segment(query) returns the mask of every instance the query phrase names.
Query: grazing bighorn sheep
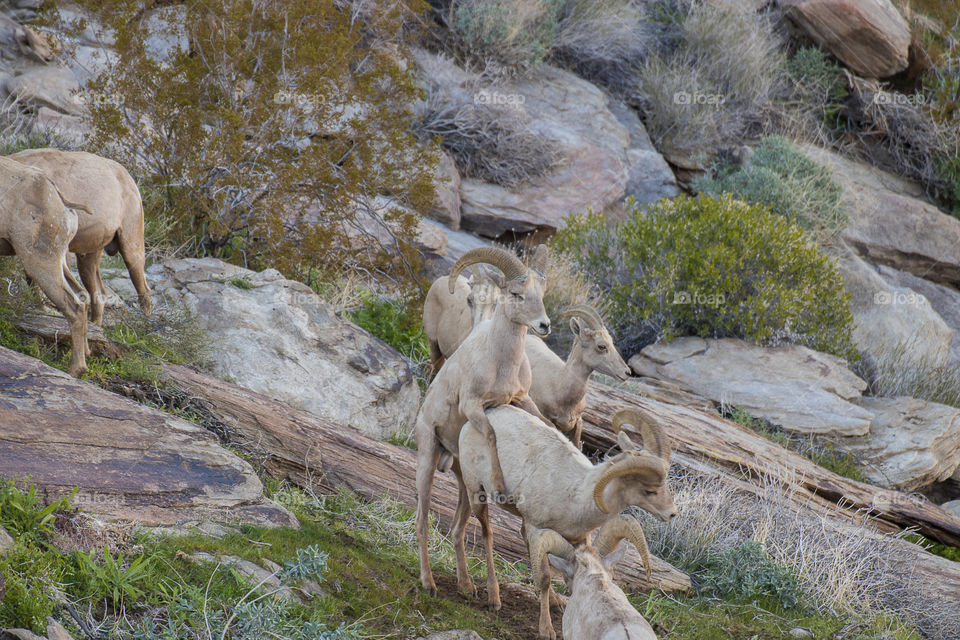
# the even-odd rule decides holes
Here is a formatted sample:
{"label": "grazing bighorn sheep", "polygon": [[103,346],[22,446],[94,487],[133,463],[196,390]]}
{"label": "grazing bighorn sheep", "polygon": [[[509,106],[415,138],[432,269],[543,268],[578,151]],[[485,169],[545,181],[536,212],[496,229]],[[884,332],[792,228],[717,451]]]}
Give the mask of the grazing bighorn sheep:
{"label": "grazing bighorn sheep", "polygon": [[143,310],[149,314],[151,306],[151,294],[144,275],[145,256],[144,219],[140,193],[135,182],[125,168],[111,160],[85,152],[68,152],[55,149],[34,149],[7,156],[12,160],[41,170],[56,186],[66,201],[75,202],[90,214],[80,216],[78,231],[69,244],[69,250],[77,255],[77,265],[81,280],[89,294],[91,319],[96,325],[102,322],[106,291],[100,273],[100,259],[104,248],[110,256],[119,251],[126,265]]}
{"label": "grazing bighorn sheep", "polygon": [[501,296],[500,292],[503,282],[494,275],[476,271],[469,280],[461,276],[456,278],[453,293],[449,292],[449,276],[442,276],[433,282],[424,301],[423,324],[429,347],[433,374],[439,370],[447,358],[456,350],[473,328],[483,321],[491,318],[497,303]]}
{"label": "grazing bighorn sheep", "polygon": [[[544,419],[527,392],[531,383],[530,371],[523,347],[528,328],[538,335],[548,335],[551,323],[543,307],[544,278],[537,270],[528,268],[512,253],[493,247],[471,250],[462,256],[453,267],[448,282],[448,291],[453,292],[458,275],[466,266],[482,262],[498,267],[504,273],[504,297],[491,318],[477,326],[443,365],[426,392],[416,423],[418,504],[417,524],[422,586],[433,594],[437,588],[430,568],[427,543],[429,509],[433,476],[443,455],[442,471],[459,452],[460,430],[475,430],[492,465],[487,489],[500,500],[505,499],[505,486],[497,455],[496,435],[485,414],[485,409],[511,403],[538,419]],[[540,247],[534,264],[543,263],[546,247]],[[472,426],[464,429],[468,420]]]}
{"label": "grazing bighorn sheep", "polygon": [[549,613],[547,593],[550,588],[550,566],[559,571],[564,578],[570,592],[562,619],[562,632],[565,639],[589,640],[593,638],[607,640],[656,640],[656,636],[651,626],[627,599],[624,593],[613,581],[609,572],[614,565],[621,560],[626,550],[620,543],[625,539],[633,543],[649,567],[649,554],[642,529],[638,521],[628,516],[620,516],[603,524],[592,545],[584,544],[576,548],[554,530],[536,530],[531,535],[531,560],[535,575],[535,582],[541,593],[541,607],[539,623],[539,638],[554,640],[556,636]]}
{"label": "grazing bighorn sheep", "polygon": [[[617,434],[621,453],[596,466],[564,436],[529,414],[513,407],[503,406],[487,410],[488,422],[494,430],[505,483],[512,502],[501,506],[523,518],[525,529],[553,529],[572,544],[584,543],[590,533],[628,506],[640,506],[664,522],[676,515],[673,497],[665,482],[669,463],[669,447],[658,427],[637,409],[622,409],[613,416],[612,427]],[[464,531],[471,512],[480,520],[488,557],[492,552],[488,520],[489,488],[492,484],[489,452],[476,429],[464,428],[459,435],[459,463],[460,497],[451,530],[457,556],[458,586],[467,594],[475,590],[466,569]],[[493,564],[487,563],[487,591],[490,606],[498,606],[499,592]],[[627,424],[637,427],[643,439],[643,449],[636,447],[621,427]]]}
{"label": "grazing bighorn sheep", "polygon": [[68,373],[76,377],[86,370],[85,358],[89,347],[87,343],[86,294],[71,273],[66,261],[69,243],[78,229],[78,214],[63,199],[54,184],[41,171],[0,156],[0,255],[17,255],[21,260],[25,273],[46,295],[69,322],[72,344],[72,355]]}
{"label": "grazing bighorn sheep", "polygon": [[532,373],[532,381],[529,394],[543,414],[571,439],[575,447],[579,449],[582,429],[582,415],[586,407],[586,392],[590,375],[596,370],[623,381],[630,375],[630,369],[619,354],[599,314],[591,305],[574,305],[563,314],[571,317],[570,328],[576,338],[565,363],[543,341],[535,336],[529,337],[524,345]]}

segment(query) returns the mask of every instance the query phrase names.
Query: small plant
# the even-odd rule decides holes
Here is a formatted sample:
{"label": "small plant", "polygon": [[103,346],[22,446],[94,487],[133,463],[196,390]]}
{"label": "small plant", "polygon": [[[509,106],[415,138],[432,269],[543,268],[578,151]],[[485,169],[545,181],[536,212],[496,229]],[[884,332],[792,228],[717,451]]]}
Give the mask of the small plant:
{"label": "small plant", "polygon": [[116,559],[106,548],[102,549],[102,558],[96,559],[93,553],[76,552],[74,557],[76,566],[75,579],[79,586],[74,588],[95,601],[106,601],[122,616],[128,604],[138,604],[154,586],[155,575],[153,569],[153,561],[144,555],[139,555],[131,559],[124,557],[123,553],[118,553]]}
{"label": "small plant", "polygon": [[407,358],[415,363],[421,363],[429,360],[429,353],[422,325],[421,313],[410,298],[395,300],[370,295],[350,315],[351,321],[396,349]]}
{"label": "small plant", "polygon": [[5,555],[0,555],[0,573],[5,577],[5,593],[0,600],[0,628],[26,628],[42,634],[47,624],[46,618],[52,614],[57,597],[61,594],[61,585],[68,566],[57,552],[25,538],[20,538],[14,548]]}
{"label": "small plant", "polygon": [[561,10],[564,4],[564,0],[458,0],[452,3],[452,26],[468,47],[486,57],[497,61],[509,68],[524,68],[537,66],[545,60],[554,44]]}
{"label": "small plant", "polygon": [[255,287],[246,279],[242,278],[232,278],[228,283],[240,289],[246,290],[250,290]]}
{"label": "small plant", "polygon": [[830,130],[841,129],[841,119],[844,109],[842,102],[847,93],[842,70],[819,46],[800,47],[787,64],[787,70],[801,102],[801,109],[811,112],[820,124]]}
{"label": "small plant", "polygon": [[652,342],[687,335],[706,337],[738,337],[764,344],[792,342],[847,358],[858,357],[852,341],[853,321],[843,283],[832,261],[808,241],[800,228],[763,208],[739,201],[727,195],[717,199],[703,194],[696,198],[683,196],[645,206],[629,205],[627,220],[611,228],[603,216],[596,213],[571,217],[554,239],[554,248],[572,257],[586,277],[598,283],[609,304],[609,319],[619,339],[618,348],[627,357]]}
{"label": "small plant", "polygon": [[747,540],[738,546],[708,560],[698,574],[702,583],[700,589],[702,593],[714,594],[746,601],[757,598],[771,598],[785,609],[792,609],[799,604],[804,594],[796,578],[785,568],[775,563],[757,541]]}
{"label": "small plant", "polygon": [[45,505],[37,492],[35,485],[31,484],[24,490],[20,490],[12,480],[0,478],[0,525],[17,537],[23,536],[41,541],[45,535],[51,533],[56,519],[57,512],[72,510],[69,498],[62,498]]}
{"label": "small plant", "polygon": [[746,166],[719,165],[714,167],[712,177],[697,178],[692,184],[697,190],[714,195],[728,193],[749,203],[764,206],[796,224],[822,242],[833,240],[846,224],[847,219],[841,203],[842,188],[832,180],[830,171],[809,159],[782,137],[771,136],[763,139]]}

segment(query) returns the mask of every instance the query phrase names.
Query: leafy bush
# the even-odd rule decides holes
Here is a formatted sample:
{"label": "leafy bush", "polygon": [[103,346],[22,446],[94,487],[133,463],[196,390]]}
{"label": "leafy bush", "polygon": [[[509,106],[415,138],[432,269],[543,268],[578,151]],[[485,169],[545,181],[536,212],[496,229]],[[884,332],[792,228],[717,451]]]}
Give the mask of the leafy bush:
{"label": "leafy bush", "polygon": [[24,490],[20,490],[12,480],[0,478],[0,525],[16,537],[27,537],[38,540],[52,531],[57,512],[71,510],[70,498],[62,498],[45,505],[36,490],[35,485],[31,484]]}
{"label": "leafy bush", "polygon": [[723,597],[732,597],[748,601],[755,598],[771,598],[785,609],[791,609],[799,604],[803,596],[803,592],[796,578],[785,568],[775,563],[757,541],[747,540],[738,546],[708,560],[699,574],[702,581],[701,592],[714,593]]}
{"label": "leafy bush", "polygon": [[841,128],[841,119],[844,109],[842,102],[847,93],[842,70],[822,49],[814,46],[799,48],[792,58],[787,62],[787,70],[792,81],[798,98],[801,102],[800,109],[811,114],[817,128],[822,127],[832,130]]}
{"label": "leafy bush", "polygon": [[745,166],[721,165],[714,167],[713,176],[695,179],[693,186],[701,192],[717,195],[728,193],[749,203],[765,206],[811,233],[819,240],[828,241],[836,237],[845,225],[847,219],[841,203],[842,188],[833,181],[829,171],[808,158],[782,137],[772,136],[763,139]]}
{"label": "leafy bush", "polygon": [[359,326],[398,350],[403,355],[416,364],[429,361],[429,350],[422,324],[422,313],[410,299],[404,299],[397,301],[381,297],[370,296],[363,301],[360,307],[350,314],[350,320]]}
{"label": "leafy bush", "polygon": [[33,541],[21,538],[14,549],[5,555],[0,555],[0,573],[5,577],[5,592],[0,602],[0,628],[26,628],[42,634],[47,626],[46,618],[52,614],[61,583],[67,571],[67,564],[55,551],[43,548]]}
{"label": "leafy bush", "polygon": [[[111,30],[117,62],[86,85],[94,129],[91,148],[121,162],[164,197],[177,240],[191,252],[258,266],[268,264],[292,276],[311,267],[334,273],[357,268],[408,280],[416,264],[415,231],[418,211],[426,208],[433,196],[433,154],[417,142],[410,127],[414,117],[409,108],[421,92],[407,66],[404,29],[411,14],[419,15],[427,5],[415,0],[407,3],[365,3],[361,8],[330,0],[307,3],[262,2],[187,3],[147,10],[139,0],[83,0],[79,5],[91,18],[87,23],[58,25],[66,33],[99,23]],[[351,223],[367,224],[371,214],[390,239],[368,243],[364,251],[355,251]],[[368,204],[386,193],[400,206],[378,215]],[[163,55],[146,44],[161,34],[173,44]]]}
{"label": "leafy bush", "polygon": [[153,571],[153,561],[142,554],[131,558],[125,558],[123,553],[118,553],[116,558],[103,547],[102,558],[98,559],[93,552],[88,553],[76,552],[74,556],[75,566],[72,589],[75,594],[90,598],[96,602],[106,600],[121,616],[128,605],[140,604],[147,593],[154,587],[157,577]]}
{"label": "leafy bush", "polygon": [[703,195],[693,198],[682,196],[643,207],[633,203],[627,220],[611,228],[601,213],[573,216],[555,238],[554,247],[572,257],[588,278],[598,283],[607,298],[613,326],[620,337],[619,350],[628,356],[653,341],[688,335],[707,337],[739,337],[765,344],[792,342],[845,357],[856,358],[852,337],[853,321],[842,280],[831,261],[806,239],[801,229],[767,210],[724,196],[719,199]]}

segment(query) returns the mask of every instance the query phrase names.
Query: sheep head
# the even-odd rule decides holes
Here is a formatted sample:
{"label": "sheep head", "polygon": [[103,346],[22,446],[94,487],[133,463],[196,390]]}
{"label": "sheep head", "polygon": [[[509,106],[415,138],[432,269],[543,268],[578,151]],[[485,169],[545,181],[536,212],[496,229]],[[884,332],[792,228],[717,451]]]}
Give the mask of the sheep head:
{"label": "sheep head", "polygon": [[501,288],[505,286],[506,281],[502,276],[488,271],[481,263],[474,271],[469,280],[470,292],[467,299],[472,315],[472,325],[475,326],[481,322],[490,318],[502,296]]}
{"label": "sheep head", "polygon": [[571,330],[580,343],[583,363],[592,369],[621,380],[625,380],[630,374],[630,369],[617,350],[609,333],[596,309],[587,305],[576,305],[569,308],[564,312],[564,316],[571,316],[570,323]]}
{"label": "sheep head", "polygon": [[[612,482],[619,481],[621,503],[638,506],[665,522],[674,517],[676,513],[673,497],[666,483],[666,478],[669,465],[669,447],[658,425],[652,423],[646,415],[636,409],[622,409],[615,414],[612,421],[612,427],[617,436],[622,453],[606,462],[606,466],[594,489],[594,499],[597,506],[602,512],[610,512],[604,497],[605,488]],[[636,447],[621,427],[630,425],[638,429],[643,440],[643,449]]]}
{"label": "sheep head", "polygon": [[550,579],[550,574],[547,554],[560,557],[569,562],[573,561],[575,553],[574,547],[556,531],[549,529],[543,529],[537,531],[532,537],[530,548],[531,567],[534,579],[534,583],[538,588]]}
{"label": "sheep head", "polygon": [[625,539],[633,544],[643,560],[646,576],[649,580],[652,570],[651,557],[642,527],[638,520],[630,516],[621,515],[607,521],[600,529],[593,543],[597,551],[603,558],[605,568],[609,569],[623,557],[626,548],[620,546],[620,542]]}
{"label": "sheep head", "polygon": [[529,327],[537,336],[544,337],[550,333],[550,321],[544,309],[543,298],[545,287],[545,278],[537,268],[538,264],[542,265],[545,260],[546,249],[542,244],[534,258],[534,267],[528,268],[513,254],[497,247],[487,247],[475,249],[467,252],[454,264],[449,277],[450,291],[452,295],[456,278],[464,268],[472,264],[485,263],[496,267],[503,272],[504,282],[501,288],[503,298],[500,302],[509,321]]}

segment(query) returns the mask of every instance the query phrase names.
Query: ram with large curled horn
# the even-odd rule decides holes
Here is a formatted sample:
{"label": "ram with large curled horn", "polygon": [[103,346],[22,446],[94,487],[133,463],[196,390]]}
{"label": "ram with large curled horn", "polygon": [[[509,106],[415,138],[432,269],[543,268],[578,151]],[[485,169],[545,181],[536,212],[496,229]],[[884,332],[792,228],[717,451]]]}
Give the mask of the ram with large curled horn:
{"label": "ram with large curled horn", "polygon": [[574,341],[566,361],[561,360],[542,340],[534,336],[529,336],[525,344],[525,351],[530,364],[532,375],[530,395],[541,411],[546,416],[562,431],[566,433],[576,447],[580,447],[582,428],[582,415],[586,407],[586,394],[590,376],[595,370],[620,380],[625,380],[630,374],[630,369],[615,347],[614,342],[599,313],[592,305],[572,305],[564,311],[564,316],[570,317],[570,329],[574,336]]}
{"label": "ram with large curled horn", "polygon": [[[552,529],[573,545],[585,542],[589,534],[629,506],[639,506],[665,522],[676,514],[673,498],[666,483],[669,449],[665,437],[649,417],[635,409],[621,409],[612,418],[622,453],[595,465],[558,431],[515,407],[502,406],[487,411],[487,418],[496,435],[500,462],[507,491],[514,500],[502,507],[522,517],[527,529]],[[493,549],[489,538],[488,511],[490,488],[494,486],[491,474],[490,456],[482,436],[475,428],[464,428],[460,433],[459,471],[463,489],[454,519],[452,533],[458,561],[458,578],[463,567],[463,582],[467,582],[463,533],[471,513],[479,519],[487,548]],[[636,448],[627,432],[628,426],[642,434],[644,448]],[[494,565],[490,561],[487,574],[488,595],[496,583]]]}
{"label": "ram with large curled horn", "polygon": [[[460,431],[475,431],[489,462],[489,481],[486,488],[494,499],[501,502],[509,500],[499,460],[496,434],[484,410],[504,405],[516,405],[537,424],[549,423],[528,394],[531,381],[530,368],[524,350],[528,328],[540,336],[550,333],[550,321],[543,307],[544,277],[534,268],[529,269],[514,255],[500,248],[483,248],[467,252],[454,265],[449,282],[454,282],[465,267],[480,263],[492,264],[503,272],[503,297],[490,319],[475,327],[439,370],[427,391],[416,422],[417,460],[417,529],[421,566],[421,583],[425,589],[435,593],[436,587],[429,563],[428,546],[428,514],[433,476],[436,469],[446,470],[463,452],[460,446]],[[546,247],[540,247],[534,259],[534,267],[546,260]],[[468,576],[460,582],[461,589],[468,592],[474,590]]]}
{"label": "ram with large curled horn", "polygon": [[575,547],[553,530],[535,530],[531,536],[531,561],[540,598],[539,637],[552,640],[556,638],[549,612],[550,578],[553,568],[562,575],[567,585],[569,593],[562,620],[563,637],[587,640],[594,638],[625,638],[645,640],[654,640],[656,636],[649,624],[629,602],[623,592],[613,581],[609,571],[621,560],[626,550],[620,543],[624,540],[631,542],[642,556],[649,575],[650,557],[645,537],[638,521],[630,516],[619,516],[606,522],[600,529],[592,546],[585,544]]}

